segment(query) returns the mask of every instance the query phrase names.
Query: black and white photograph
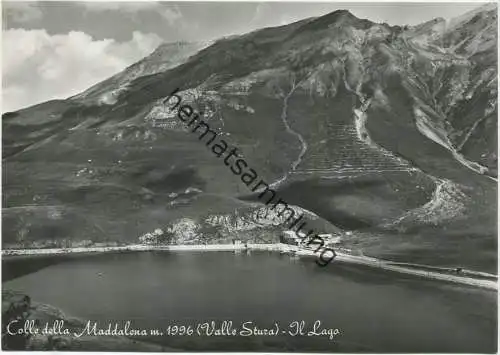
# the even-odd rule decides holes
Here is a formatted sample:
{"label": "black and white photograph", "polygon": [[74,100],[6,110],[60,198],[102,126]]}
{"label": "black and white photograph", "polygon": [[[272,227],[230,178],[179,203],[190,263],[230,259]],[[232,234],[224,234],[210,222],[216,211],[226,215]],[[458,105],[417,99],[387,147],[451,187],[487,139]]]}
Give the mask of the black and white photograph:
{"label": "black and white photograph", "polygon": [[2,294],[2,351],[337,353],[498,353],[498,143],[498,3],[483,2],[193,1],[8,1],[2,1],[1,109],[2,113]]}

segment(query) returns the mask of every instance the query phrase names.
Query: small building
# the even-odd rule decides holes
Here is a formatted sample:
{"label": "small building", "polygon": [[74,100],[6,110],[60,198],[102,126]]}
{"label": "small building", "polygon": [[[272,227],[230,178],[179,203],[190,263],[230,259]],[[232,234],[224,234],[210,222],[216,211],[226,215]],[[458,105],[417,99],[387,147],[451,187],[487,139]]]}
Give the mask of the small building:
{"label": "small building", "polygon": [[300,243],[300,239],[296,232],[288,230],[284,231],[280,234],[280,243],[294,245],[299,245]]}

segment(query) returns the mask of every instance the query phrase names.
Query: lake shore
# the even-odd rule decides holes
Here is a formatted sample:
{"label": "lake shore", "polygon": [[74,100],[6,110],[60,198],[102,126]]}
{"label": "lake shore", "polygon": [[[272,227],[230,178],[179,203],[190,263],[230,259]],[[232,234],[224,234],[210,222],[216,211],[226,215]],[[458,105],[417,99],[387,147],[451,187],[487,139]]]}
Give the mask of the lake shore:
{"label": "lake shore", "polygon": [[[304,249],[297,246],[279,243],[267,244],[240,243],[238,244],[219,244],[173,245],[162,245],[164,246],[138,244],[122,246],[96,247],[61,248],[39,249],[10,249],[2,250],[2,257],[24,257],[64,255],[127,252],[170,251],[177,252],[231,251],[235,252],[250,251],[265,251],[278,252],[284,254],[288,254],[294,257],[316,257],[315,253],[311,250]],[[392,262],[370,257],[350,255],[336,251],[337,255],[332,264],[338,262],[368,266],[394,272],[408,274],[420,277],[496,290],[498,289],[497,276],[490,274],[478,272],[466,272],[470,276],[462,275],[455,275],[447,273],[429,270],[429,268],[419,268],[414,265],[408,265]]]}

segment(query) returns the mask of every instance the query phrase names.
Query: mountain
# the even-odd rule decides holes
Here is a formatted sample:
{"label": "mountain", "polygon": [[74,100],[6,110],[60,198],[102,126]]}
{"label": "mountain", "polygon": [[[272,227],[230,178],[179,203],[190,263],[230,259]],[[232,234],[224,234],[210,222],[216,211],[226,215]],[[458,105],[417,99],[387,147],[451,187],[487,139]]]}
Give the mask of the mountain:
{"label": "mountain", "polygon": [[73,97],[86,105],[93,104],[110,104],[115,103],[120,93],[126,91],[127,86],[135,79],[142,76],[151,75],[162,72],[179,65],[185,62],[189,57],[205,47],[210,43],[202,42],[175,42],[173,43],[166,43],[159,46],[152,54],[127,68],[123,71],[102,82],[95,85],[84,92]]}
{"label": "mountain", "polygon": [[79,95],[63,100],[55,100],[3,115],[4,227],[4,247],[63,245],[77,245],[83,241],[130,243],[158,228],[184,230],[184,226],[191,226],[181,242],[221,242],[235,238],[259,241],[277,240],[281,226],[258,215],[263,206],[241,181],[163,105],[163,101],[178,87],[180,96],[198,110],[212,127],[225,137],[288,202],[308,212],[316,229],[341,236],[343,245],[369,255],[395,260],[447,266],[459,265],[489,271],[496,270],[497,86],[497,6],[488,5],[449,23],[439,18],[417,26],[392,26],[358,18],[344,10],[286,25],[221,39],[211,44],[190,43],[163,45],[150,56]]}

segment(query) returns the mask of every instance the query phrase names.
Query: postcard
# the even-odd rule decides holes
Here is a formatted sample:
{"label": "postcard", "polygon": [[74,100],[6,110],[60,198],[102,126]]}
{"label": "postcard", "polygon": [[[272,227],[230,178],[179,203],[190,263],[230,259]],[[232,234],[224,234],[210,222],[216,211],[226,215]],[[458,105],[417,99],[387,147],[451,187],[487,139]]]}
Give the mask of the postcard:
{"label": "postcard", "polygon": [[497,147],[498,61],[497,4],[492,2],[315,2],[3,1],[2,8],[2,347],[3,351],[340,353],[496,353],[498,344]]}

